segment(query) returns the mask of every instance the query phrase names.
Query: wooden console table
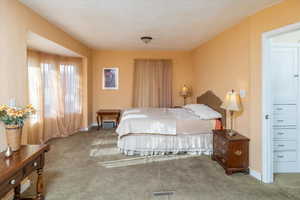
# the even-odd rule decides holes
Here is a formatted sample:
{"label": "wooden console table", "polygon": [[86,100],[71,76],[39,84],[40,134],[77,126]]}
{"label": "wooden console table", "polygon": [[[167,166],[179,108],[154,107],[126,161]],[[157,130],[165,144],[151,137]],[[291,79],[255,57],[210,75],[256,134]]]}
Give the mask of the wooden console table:
{"label": "wooden console table", "polygon": [[[103,128],[103,116],[115,116],[117,126],[119,123],[121,112],[121,110],[117,109],[101,109],[99,110],[98,110],[96,114],[97,114],[97,117],[98,131],[102,125]],[[101,124],[100,126],[100,122],[101,120]]]}
{"label": "wooden console table", "polygon": [[10,190],[14,189],[14,200],[29,200],[32,198],[21,198],[20,192],[21,186],[21,181],[31,173],[31,172],[36,171],[38,175],[37,185],[36,190],[37,194],[35,200],[44,200],[43,187],[43,170],[45,159],[45,153],[50,150],[50,146],[45,144],[46,145],[30,145],[22,146],[20,150],[16,152],[9,158],[5,158],[4,153],[0,153],[0,199],[6,195]]}

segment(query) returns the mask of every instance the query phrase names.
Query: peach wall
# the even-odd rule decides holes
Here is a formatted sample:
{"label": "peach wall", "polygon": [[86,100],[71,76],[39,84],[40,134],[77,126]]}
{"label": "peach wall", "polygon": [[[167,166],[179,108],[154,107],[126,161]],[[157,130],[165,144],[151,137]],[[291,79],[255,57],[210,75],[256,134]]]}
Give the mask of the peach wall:
{"label": "peach wall", "polygon": [[[94,113],[101,108],[129,108],[132,104],[133,82],[133,73],[134,59],[141,58],[164,59],[173,59],[173,93],[174,105],[183,105],[183,99],[179,95],[179,91],[183,84],[193,85],[193,71],[191,53],[186,51],[98,51],[94,50],[92,55],[93,59],[93,109]],[[119,90],[102,90],[102,67],[119,67]]]}
{"label": "peach wall", "polygon": [[237,91],[243,88],[246,92],[246,97],[242,99],[243,107],[243,112],[238,114],[236,122],[235,128],[248,136],[249,131],[248,128],[249,120],[249,76],[250,72],[249,67],[249,36],[248,31],[249,23],[244,23],[233,27],[233,28],[218,36],[214,39],[202,45],[193,52],[196,79],[195,80],[195,91],[197,95],[199,95],[209,89],[213,91],[218,96],[221,98],[225,97],[227,91],[233,89]]}
{"label": "peach wall", "polygon": [[261,125],[262,119],[261,115],[262,111],[261,107],[262,103],[261,101],[262,75],[262,60],[261,56],[262,54],[261,37],[262,33],[287,25],[300,22],[300,0],[285,0],[279,4],[263,10],[247,18],[237,25],[220,34],[213,39],[201,45],[193,51],[193,57],[196,77],[195,79],[196,95],[208,89],[214,90],[216,94],[223,98],[226,92],[232,88],[237,90],[244,89],[248,92],[245,99],[242,99],[244,106],[244,112],[237,118],[236,125],[236,129],[242,133],[250,137],[250,167],[259,172],[261,171],[262,148],[261,137]]}
{"label": "peach wall", "polygon": [[[89,48],[77,41],[61,30],[50,23],[16,0],[1,0],[0,3],[0,60],[0,83],[1,87],[0,98],[0,104],[8,102],[10,98],[16,98],[17,105],[22,105],[27,103],[28,96],[27,83],[27,71],[26,58],[27,38],[27,34],[29,30],[57,43],[87,58],[90,56],[90,52]],[[5,145],[4,128],[1,125],[0,130],[0,151]],[[85,101],[88,101],[88,95],[85,95]],[[86,118],[89,112],[86,110],[86,114]],[[86,119],[86,124],[89,124]],[[91,73],[87,71],[86,74]],[[89,71],[89,68],[85,69]]]}

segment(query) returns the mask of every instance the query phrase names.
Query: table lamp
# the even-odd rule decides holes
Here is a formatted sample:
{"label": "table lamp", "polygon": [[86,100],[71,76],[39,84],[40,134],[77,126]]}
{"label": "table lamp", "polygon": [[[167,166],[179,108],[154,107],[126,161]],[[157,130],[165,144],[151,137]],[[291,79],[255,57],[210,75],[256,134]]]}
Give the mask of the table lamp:
{"label": "table lamp", "polygon": [[229,135],[232,136],[235,134],[233,130],[233,118],[234,112],[240,111],[241,109],[241,104],[239,94],[238,94],[233,90],[229,92],[228,92],[225,98],[225,100],[223,104],[222,103],[221,108],[225,109],[225,110],[229,111],[230,114],[231,124]]}
{"label": "table lamp", "polygon": [[186,98],[190,96],[191,96],[191,89],[185,85],[184,85],[181,90],[180,93],[180,97],[181,95],[184,99],[184,105],[186,105]]}

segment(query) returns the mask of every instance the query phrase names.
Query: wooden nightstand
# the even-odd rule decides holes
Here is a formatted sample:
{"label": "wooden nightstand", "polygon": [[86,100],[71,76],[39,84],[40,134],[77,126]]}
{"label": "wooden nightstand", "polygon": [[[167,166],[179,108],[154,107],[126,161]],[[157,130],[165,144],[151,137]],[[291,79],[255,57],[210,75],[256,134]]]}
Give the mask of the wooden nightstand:
{"label": "wooden nightstand", "polygon": [[[118,126],[120,119],[121,114],[121,110],[119,109],[102,109],[98,110],[96,114],[97,114],[97,118],[95,119],[97,119],[98,129],[99,130],[102,125],[103,128],[103,116],[114,116],[116,121],[116,126]],[[101,121],[101,125],[100,123]]]}
{"label": "wooden nightstand", "polygon": [[230,175],[235,172],[243,172],[249,175],[249,139],[241,134],[237,133],[232,137],[228,135],[229,130],[213,130],[213,151],[212,160],[216,161],[224,168],[227,175]]}

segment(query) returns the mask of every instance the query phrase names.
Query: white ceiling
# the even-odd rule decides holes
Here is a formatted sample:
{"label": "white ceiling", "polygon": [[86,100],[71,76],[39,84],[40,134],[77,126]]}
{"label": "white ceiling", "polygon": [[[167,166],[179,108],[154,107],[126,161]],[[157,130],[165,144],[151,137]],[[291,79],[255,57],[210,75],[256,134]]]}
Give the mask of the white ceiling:
{"label": "white ceiling", "polygon": [[31,49],[40,51],[53,54],[65,56],[76,57],[80,57],[80,55],[60,45],[41,36],[32,32],[30,32],[28,33],[27,44],[28,48]]}
{"label": "white ceiling", "polygon": [[[74,37],[93,48],[100,49],[149,49],[188,50],[196,47],[201,43],[215,36],[216,34],[237,23],[245,17],[259,10],[279,2],[281,0],[19,0],[23,3]],[[141,42],[139,38],[144,35],[148,35],[154,38],[150,44],[146,45]]]}

